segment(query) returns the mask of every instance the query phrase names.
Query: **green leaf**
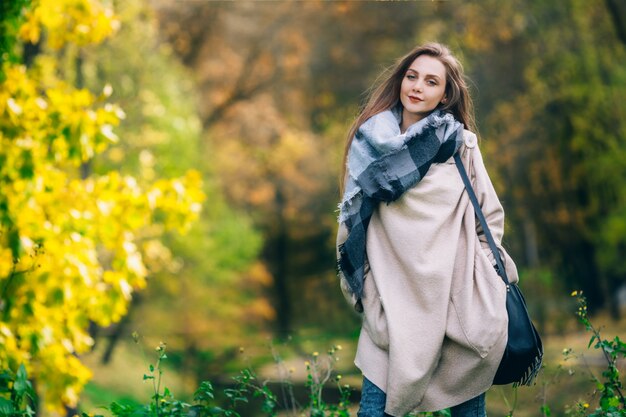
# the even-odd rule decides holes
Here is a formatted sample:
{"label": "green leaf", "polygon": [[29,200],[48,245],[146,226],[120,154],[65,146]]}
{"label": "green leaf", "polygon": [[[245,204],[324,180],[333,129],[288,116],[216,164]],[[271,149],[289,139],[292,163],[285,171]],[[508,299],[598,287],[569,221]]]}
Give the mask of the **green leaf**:
{"label": "green leaf", "polygon": [[6,399],[2,398],[0,398],[0,415],[3,416],[12,416],[15,411],[15,409],[12,402]]}
{"label": "green leaf", "polygon": [[34,176],[34,164],[32,155],[32,151],[26,151],[22,153],[22,163],[19,169],[20,177],[23,179],[32,179]]}
{"label": "green leaf", "polygon": [[197,402],[207,402],[214,399],[214,396],[212,384],[208,381],[202,381],[199,387],[194,394],[194,400]]}
{"label": "green leaf", "polygon": [[17,229],[11,227],[8,234],[8,243],[12,253],[13,258],[17,259],[19,257],[21,249],[21,243],[19,233]]}
{"label": "green leaf", "polygon": [[5,392],[11,392],[11,389],[9,389],[9,385],[13,382],[14,378],[12,374],[7,370],[6,370],[0,374],[0,393]]}
{"label": "green leaf", "polygon": [[14,385],[14,390],[16,391],[17,395],[21,397],[28,393],[29,393],[31,387],[30,383],[27,378],[27,374],[25,366],[21,364],[17,371],[16,378]]}
{"label": "green leaf", "polygon": [[[34,417],[36,414],[34,410],[27,404],[26,407],[25,414],[30,417]],[[93,417],[102,417],[104,416],[99,416],[97,415]]]}
{"label": "green leaf", "polygon": [[589,341],[588,346],[587,348],[589,349],[596,338],[596,334],[592,335]]}

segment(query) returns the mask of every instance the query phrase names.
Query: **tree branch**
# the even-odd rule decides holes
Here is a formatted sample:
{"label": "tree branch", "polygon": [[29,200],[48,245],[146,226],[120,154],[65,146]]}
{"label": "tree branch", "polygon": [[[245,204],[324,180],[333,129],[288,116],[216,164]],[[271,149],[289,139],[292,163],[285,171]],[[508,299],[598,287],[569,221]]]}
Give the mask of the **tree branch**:
{"label": "tree branch", "polygon": [[[289,21],[289,17],[288,13],[284,13],[267,26],[262,34],[256,37],[256,41],[252,45],[245,59],[241,70],[233,84],[233,87],[227,98],[217,105],[213,109],[207,116],[203,118],[203,127],[206,129],[219,120],[229,107],[242,100],[247,99],[271,86],[279,79],[282,74],[282,68],[278,63],[272,75],[252,85],[247,84],[245,78],[257,65],[264,49],[271,45],[276,35],[285,24]],[[211,82],[207,81],[201,85],[201,89],[206,89]]]}

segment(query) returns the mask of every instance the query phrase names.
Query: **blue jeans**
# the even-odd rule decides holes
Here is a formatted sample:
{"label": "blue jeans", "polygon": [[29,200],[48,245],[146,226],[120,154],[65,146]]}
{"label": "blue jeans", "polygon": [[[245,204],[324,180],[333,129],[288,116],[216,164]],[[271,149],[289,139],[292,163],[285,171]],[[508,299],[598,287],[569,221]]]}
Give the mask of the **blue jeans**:
{"label": "blue jeans", "polygon": [[[384,412],[386,400],[386,394],[379,388],[366,378],[364,377],[362,386],[360,408],[356,417],[393,417]],[[452,417],[486,417],[485,400],[485,393],[456,406],[450,408]]]}

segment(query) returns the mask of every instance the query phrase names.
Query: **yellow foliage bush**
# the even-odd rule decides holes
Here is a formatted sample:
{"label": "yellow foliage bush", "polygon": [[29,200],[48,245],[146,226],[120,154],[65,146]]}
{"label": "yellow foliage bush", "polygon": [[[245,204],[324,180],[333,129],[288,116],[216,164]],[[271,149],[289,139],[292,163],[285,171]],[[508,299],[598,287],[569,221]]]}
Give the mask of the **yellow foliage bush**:
{"label": "yellow foliage bush", "polygon": [[[77,168],[119,140],[113,131],[125,114],[121,109],[84,89],[78,89],[54,77],[54,60],[42,55],[34,67],[27,70],[23,65],[7,64],[2,68],[5,78],[0,87],[0,367],[16,370],[22,362],[34,378],[48,408],[59,410],[65,405],[75,405],[82,388],[90,376],[90,372],[76,356],[92,348],[93,341],[88,332],[90,323],[107,326],[124,316],[133,293],[146,285],[150,253],[143,250],[151,240],[156,240],[167,229],[184,232],[197,217],[204,197],[199,173],[191,171],[181,178],[158,180],[148,186],[140,186],[135,178],[114,172],[103,175],[81,176]],[[34,2],[20,31],[21,37],[32,42],[38,41],[43,30],[51,47],[58,48],[67,42],[83,45],[99,42],[114,32],[117,23],[111,10],[93,0],[40,0]]]}
{"label": "yellow foliage bush", "polygon": [[96,0],[35,0],[27,15],[27,19],[20,29],[20,37],[34,44],[40,40],[42,29],[46,29],[48,37],[48,44],[53,48],[57,49],[69,42],[80,46],[98,43],[102,41],[113,34],[119,26],[119,22],[114,16],[113,9]]}

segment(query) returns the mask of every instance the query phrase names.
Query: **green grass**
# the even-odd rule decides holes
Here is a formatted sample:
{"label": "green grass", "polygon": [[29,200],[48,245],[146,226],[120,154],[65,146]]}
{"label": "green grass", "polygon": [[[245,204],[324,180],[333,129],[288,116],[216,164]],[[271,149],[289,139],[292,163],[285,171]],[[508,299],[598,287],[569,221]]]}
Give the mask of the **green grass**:
{"label": "green grass", "polygon": [[[543,416],[541,408],[544,404],[548,406],[553,417],[566,415],[567,410],[575,406],[577,402],[589,404],[590,409],[597,407],[597,398],[592,374],[599,377],[606,366],[601,351],[591,348],[587,348],[591,334],[585,331],[581,323],[577,330],[561,335],[543,334],[545,355],[544,367],[534,386],[517,388],[517,401],[513,416],[518,417]],[[513,404],[515,395],[511,386],[505,387],[492,387],[487,394],[487,405],[490,416],[506,416]],[[592,322],[600,328],[603,338],[608,339],[626,334],[626,318],[616,323],[603,314],[591,318]],[[573,349],[567,360],[563,349]],[[620,368],[622,372],[626,371],[623,361]]]}
{"label": "green grass", "polygon": [[[145,351],[130,339],[119,344],[109,365],[103,365],[100,360],[104,346],[100,345],[92,352],[80,358],[92,370],[93,376],[89,384],[85,387],[79,404],[81,411],[109,416],[110,414],[98,407],[107,406],[113,401],[131,404],[147,404],[153,394],[151,382],[144,382],[143,377],[148,371],[149,364],[154,362],[156,358],[153,348],[145,347]],[[164,384],[179,397],[185,399],[189,398],[196,387],[189,381],[185,382],[184,376],[164,363]]]}
{"label": "green grass", "polygon": [[[577,329],[561,335],[543,334],[545,353],[544,367],[533,387],[519,387],[516,392],[509,386],[491,388],[487,395],[487,408],[490,417],[506,416],[514,408],[513,417],[529,417],[542,416],[542,406],[549,406],[551,416],[565,416],[568,409],[575,406],[577,402],[590,404],[590,410],[598,404],[593,395],[595,387],[591,374],[600,375],[604,365],[600,351],[586,348],[591,336],[581,325],[573,327]],[[94,376],[82,395],[81,411],[108,415],[98,406],[107,405],[114,401],[125,401],[146,404],[152,395],[152,384],[143,382],[143,376],[156,358],[152,349],[147,348],[145,353],[130,340],[120,344],[112,362],[105,366],[99,362],[100,354],[99,349],[83,357],[84,362],[92,369]],[[343,375],[342,383],[347,383],[355,387],[360,386],[361,376],[352,363],[356,347],[356,340],[348,339],[331,341],[322,336],[298,344],[300,349],[294,349],[289,343],[275,345],[274,350],[280,354],[283,373],[296,382],[303,382],[306,377],[305,361],[310,360],[313,352],[318,351],[321,356],[330,346],[340,344],[342,348],[338,355],[340,359],[335,365],[335,370]],[[240,357],[242,369],[252,364],[260,377],[274,380],[279,379],[278,366],[272,361],[270,347],[253,346],[245,348]],[[179,398],[186,400],[197,387],[196,383],[169,366],[165,360],[164,384]],[[603,339],[626,334],[626,319],[615,323],[603,314],[592,318],[595,325],[601,329]],[[263,356],[270,358],[265,365],[257,366],[258,353],[264,349],[268,349]],[[563,349],[572,349],[573,353],[567,360],[563,354]],[[358,402],[358,395],[354,395],[353,399]],[[624,373],[624,364],[620,366]],[[301,355],[304,350],[308,355]]]}
{"label": "green grass", "polygon": [[143,402],[137,398],[109,387],[102,386],[90,381],[84,389],[81,404],[81,409],[86,412],[106,415],[110,414],[102,408],[110,404],[115,401],[116,402],[131,405],[139,405]]}

